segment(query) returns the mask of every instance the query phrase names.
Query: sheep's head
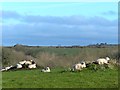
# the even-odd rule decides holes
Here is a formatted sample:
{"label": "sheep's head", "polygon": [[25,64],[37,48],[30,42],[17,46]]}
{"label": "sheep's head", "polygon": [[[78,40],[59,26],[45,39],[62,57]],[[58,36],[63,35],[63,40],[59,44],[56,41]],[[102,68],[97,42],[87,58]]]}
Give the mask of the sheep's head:
{"label": "sheep's head", "polygon": [[111,59],[109,57],[105,57],[107,58],[105,59],[109,61]]}
{"label": "sheep's head", "polygon": [[46,67],[46,70],[50,70],[50,68],[48,67]]}
{"label": "sheep's head", "polygon": [[86,67],[86,66],[85,62],[80,63],[84,66],[82,67]]}

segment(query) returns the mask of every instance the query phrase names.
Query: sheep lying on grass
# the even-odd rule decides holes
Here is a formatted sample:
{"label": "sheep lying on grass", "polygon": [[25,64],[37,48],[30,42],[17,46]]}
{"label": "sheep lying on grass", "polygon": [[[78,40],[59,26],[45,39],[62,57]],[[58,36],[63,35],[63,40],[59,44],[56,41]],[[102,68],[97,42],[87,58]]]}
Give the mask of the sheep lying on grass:
{"label": "sheep lying on grass", "polygon": [[10,70],[13,66],[12,65],[7,67],[6,67],[0,70],[2,71],[6,71]]}
{"label": "sheep lying on grass", "polygon": [[22,65],[20,64],[15,65],[17,66],[17,69],[21,69],[22,67]]}
{"label": "sheep lying on grass", "polygon": [[32,64],[28,65],[28,67],[29,69],[36,68],[36,64]]}
{"label": "sheep lying on grass", "polygon": [[27,69],[37,68],[36,63],[32,60],[23,60],[21,61],[15,65],[13,67],[12,65],[4,68],[0,70],[1,71],[15,70],[19,69],[23,69],[26,68],[24,69],[29,68]]}
{"label": "sheep lying on grass", "polygon": [[85,62],[83,62],[81,63],[75,64],[73,67],[72,71],[81,71],[84,67],[85,69],[86,65]]}
{"label": "sheep lying on grass", "polygon": [[100,64],[98,65],[108,64],[110,59],[111,58],[107,57],[105,58],[100,58],[96,60],[96,63]]}
{"label": "sheep lying on grass", "polygon": [[50,72],[51,71],[49,67],[46,67],[46,69],[42,69],[41,72]]}
{"label": "sheep lying on grass", "polygon": [[23,60],[18,63],[22,65],[26,63],[26,60]]}

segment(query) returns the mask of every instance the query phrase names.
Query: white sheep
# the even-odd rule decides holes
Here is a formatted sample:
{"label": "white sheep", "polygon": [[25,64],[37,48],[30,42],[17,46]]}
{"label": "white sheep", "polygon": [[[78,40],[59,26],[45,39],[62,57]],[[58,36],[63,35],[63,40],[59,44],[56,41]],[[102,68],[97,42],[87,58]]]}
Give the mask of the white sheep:
{"label": "white sheep", "polygon": [[22,61],[21,61],[18,63],[22,65],[26,63],[26,60]]}
{"label": "white sheep", "polygon": [[50,72],[50,68],[48,67],[45,68],[47,69],[42,69],[42,72]]}
{"label": "white sheep", "polygon": [[1,72],[6,71],[6,69],[4,68],[0,70]]}
{"label": "white sheep", "polygon": [[31,60],[28,61],[27,62],[26,60],[25,65],[29,65],[33,63],[32,62]]}
{"label": "white sheep", "polygon": [[75,64],[73,67],[72,71],[79,71],[86,67],[85,61],[84,63],[83,61],[82,63]]}
{"label": "white sheep", "polygon": [[1,71],[5,71],[10,70],[13,66],[12,65],[7,67],[6,67],[0,70]]}
{"label": "white sheep", "polygon": [[13,68],[12,64],[11,66],[5,67],[5,69],[6,71],[10,69],[12,66]]}
{"label": "white sheep", "polygon": [[108,64],[108,63],[110,59],[111,58],[108,57],[104,58],[100,58],[95,61],[100,65],[104,64]]}
{"label": "white sheep", "polygon": [[32,64],[28,65],[28,67],[29,69],[36,68],[36,64]]}
{"label": "white sheep", "polygon": [[18,64],[16,65],[17,69],[21,69],[22,67],[22,65],[20,64]]}

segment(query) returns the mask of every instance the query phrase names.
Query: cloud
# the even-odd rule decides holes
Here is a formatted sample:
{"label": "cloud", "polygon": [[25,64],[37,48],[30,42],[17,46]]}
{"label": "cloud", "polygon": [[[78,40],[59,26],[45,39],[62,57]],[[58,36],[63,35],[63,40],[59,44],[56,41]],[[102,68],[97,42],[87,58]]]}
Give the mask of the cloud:
{"label": "cloud", "polygon": [[89,17],[81,16],[75,16],[77,15],[71,16],[58,17],[56,16],[49,16],[31,15],[20,15],[19,13],[11,11],[5,11],[3,15],[6,15],[2,18],[9,21],[9,19],[14,19],[20,21],[19,23],[13,23],[7,24],[3,23],[3,45],[7,43],[15,44],[18,43],[22,44],[41,45],[41,44],[46,45],[59,45],[57,44],[66,45],[70,45],[79,44],[79,45],[83,44],[87,44],[103,42],[115,42],[119,41],[117,39],[118,35],[117,19],[112,21],[102,17],[98,16]]}
{"label": "cloud", "polygon": [[93,42],[97,43],[100,42],[113,42],[117,41],[117,36],[118,38],[117,31],[117,27],[110,27],[92,26],[91,25],[85,26],[72,26],[66,25],[50,24],[51,23],[43,24],[31,24],[25,23],[23,24],[22,24],[3,26],[3,41],[6,42],[11,42],[25,44],[32,44],[32,43],[36,45],[39,44],[51,45],[54,44],[58,45],[59,44],[63,45],[67,44],[72,45],[77,44],[81,45],[85,44],[85,41],[87,44],[91,44]]}
{"label": "cloud", "polygon": [[20,14],[14,11],[6,11],[2,10],[4,11],[0,11],[1,15],[0,13],[1,16],[0,17],[2,17],[4,19],[18,19],[22,17]]}
{"label": "cloud", "polygon": [[62,25],[60,24],[65,25],[92,25],[107,26],[114,26],[118,23],[117,22],[111,21],[102,17],[94,16],[96,17],[91,17],[87,18],[83,16],[66,16],[62,17],[48,16],[34,16],[30,15],[32,16],[25,16],[22,21],[28,23],[50,23],[57,24]]}
{"label": "cloud", "polygon": [[[20,21],[22,23],[30,23],[28,24],[32,23],[30,24],[45,23],[49,23],[63,25],[90,25],[105,26],[116,26],[117,24],[117,18],[116,20],[112,20],[112,21],[105,18],[99,16],[87,17],[79,15],[67,16],[60,17],[58,16],[48,16],[32,15],[22,15],[14,11],[3,11],[3,17],[2,15],[3,20],[9,21],[7,20],[11,19],[15,19],[13,20]],[[116,12],[110,11],[105,14],[109,13],[109,14],[115,13]]]}

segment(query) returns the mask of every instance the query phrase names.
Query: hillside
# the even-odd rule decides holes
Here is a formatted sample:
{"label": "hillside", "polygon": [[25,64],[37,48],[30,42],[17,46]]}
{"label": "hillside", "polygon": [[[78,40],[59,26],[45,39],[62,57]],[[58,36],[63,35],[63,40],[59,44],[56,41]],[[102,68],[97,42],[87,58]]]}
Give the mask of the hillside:
{"label": "hillside", "polygon": [[104,57],[108,56],[109,57],[113,60],[117,60],[117,62],[120,55],[119,53],[118,55],[118,46],[116,45],[101,45],[95,46],[97,45],[81,46],[32,46],[20,45],[16,44],[18,45],[7,47],[2,47],[2,64],[3,66],[14,65],[20,61],[23,60],[28,59],[26,60],[32,59],[36,61],[38,66],[45,67],[43,66],[58,67],[69,67],[74,64],[81,61],[85,61],[88,62],[93,61],[100,57]]}

